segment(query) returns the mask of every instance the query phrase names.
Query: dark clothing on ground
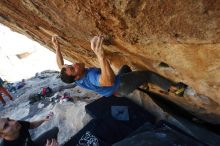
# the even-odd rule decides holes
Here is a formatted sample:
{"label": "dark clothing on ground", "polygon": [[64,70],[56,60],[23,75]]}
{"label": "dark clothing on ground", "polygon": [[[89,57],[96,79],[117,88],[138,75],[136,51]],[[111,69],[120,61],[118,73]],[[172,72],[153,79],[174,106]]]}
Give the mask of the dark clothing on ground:
{"label": "dark clothing on ground", "polygon": [[59,131],[57,127],[55,127],[39,136],[36,140],[32,141],[29,131],[30,127],[30,122],[21,121],[17,121],[21,124],[20,134],[19,137],[15,140],[11,141],[5,140],[3,140],[2,144],[0,146],[44,146],[46,143],[47,139],[57,139],[58,131]]}
{"label": "dark clothing on ground", "polygon": [[0,86],[2,86],[4,82],[0,76]]}

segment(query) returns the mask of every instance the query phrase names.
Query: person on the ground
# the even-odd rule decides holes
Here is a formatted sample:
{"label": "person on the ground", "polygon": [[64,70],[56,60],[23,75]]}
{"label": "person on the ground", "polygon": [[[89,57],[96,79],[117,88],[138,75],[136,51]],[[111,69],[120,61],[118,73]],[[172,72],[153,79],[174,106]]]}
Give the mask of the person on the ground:
{"label": "person on the ground", "polygon": [[110,65],[109,61],[106,57],[102,46],[103,40],[103,36],[95,36],[91,41],[91,48],[96,55],[101,68],[90,67],[92,68],[85,68],[85,63],[75,63],[71,65],[65,65],[63,59],[58,41],[56,36],[52,36],[52,42],[56,51],[56,59],[58,66],[61,70],[60,75],[62,81],[66,83],[71,83],[75,82],[75,84],[83,88],[91,90],[103,96],[107,97],[113,95],[120,97],[127,95],[136,89],[141,85],[146,82],[154,84],[167,91],[172,87],[175,83],[153,72],[149,71],[131,71],[130,67],[126,65],[122,67],[117,75],[115,75]]}
{"label": "person on the ground", "polygon": [[6,103],[2,96],[2,93],[7,96],[8,96],[10,100],[13,100],[13,98],[9,93],[3,86],[4,81],[0,78],[0,100],[2,103],[4,107],[6,104]]}
{"label": "person on the ground", "polygon": [[50,146],[59,146],[56,140],[59,129],[56,127],[44,133],[35,140],[33,141],[31,138],[29,131],[29,129],[33,129],[39,127],[41,124],[50,119],[50,116],[47,116],[41,120],[32,122],[20,121],[13,120],[8,118],[1,118],[0,121],[0,139],[2,139],[2,144],[1,142],[0,146],[45,146],[43,145]]}

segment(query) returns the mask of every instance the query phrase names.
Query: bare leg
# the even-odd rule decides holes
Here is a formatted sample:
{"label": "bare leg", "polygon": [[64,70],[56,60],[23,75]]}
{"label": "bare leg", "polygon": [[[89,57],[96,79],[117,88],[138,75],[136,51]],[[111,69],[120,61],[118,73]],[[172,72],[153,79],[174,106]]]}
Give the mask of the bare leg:
{"label": "bare leg", "polygon": [[5,94],[5,95],[9,97],[10,100],[13,100],[13,98],[4,87],[0,87],[0,92]]}

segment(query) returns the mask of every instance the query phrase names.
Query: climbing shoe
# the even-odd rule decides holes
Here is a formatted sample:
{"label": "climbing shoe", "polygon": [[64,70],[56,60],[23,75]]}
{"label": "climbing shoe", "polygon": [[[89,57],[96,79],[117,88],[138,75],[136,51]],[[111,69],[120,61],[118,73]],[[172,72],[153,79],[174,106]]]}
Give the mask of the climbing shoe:
{"label": "climbing shoe", "polygon": [[175,90],[174,88],[172,91],[170,90],[168,90],[176,95],[181,96],[185,95],[184,94],[184,92],[187,87],[187,85],[181,82],[180,82],[174,85]]}

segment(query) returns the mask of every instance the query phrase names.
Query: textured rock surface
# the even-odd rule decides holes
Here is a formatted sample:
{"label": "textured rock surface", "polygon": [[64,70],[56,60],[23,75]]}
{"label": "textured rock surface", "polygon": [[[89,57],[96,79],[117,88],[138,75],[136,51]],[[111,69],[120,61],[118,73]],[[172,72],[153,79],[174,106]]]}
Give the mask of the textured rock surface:
{"label": "textured rock surface", "polygon": [[[63,54],[71,61],[81,61],[86,62],[87,66],[98,66],[96,59],[93,53],[90,49],[89,39],[93,36],[99,34],[105,35],[109,38],[106,42],[105,48],[112,65],[116,71],[122,64],[128,64],[135,69],[149,69],[175,81],[181,81],[187,84],[196,90],[200,94],[209,97],[206,99],[194,99],[194,97],[181,98],[177,97],[172,97],[168,99],[177,103],[199,117],[214,123],[220,123],[220,110],[219,106],[220,102],[220,9],[220,0],[181,0],[177,1],[171,0],[150,0],[144,1],[138,0],[134,1],[128,0],[50,0],[0,0],[0,22],[6,25],[12,29],[32,38],[52,50],[51,36],[55,34],[61,36],[60,41]],[[165,67],[160,65],[161,62],[170,65]]]}

